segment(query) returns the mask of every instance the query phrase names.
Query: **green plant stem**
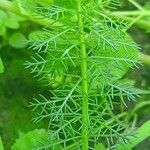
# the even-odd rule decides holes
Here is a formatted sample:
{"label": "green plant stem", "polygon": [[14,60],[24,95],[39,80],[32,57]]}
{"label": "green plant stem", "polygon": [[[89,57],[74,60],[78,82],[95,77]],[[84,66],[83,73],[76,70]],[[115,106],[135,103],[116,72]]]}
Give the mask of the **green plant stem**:
{"label": "green plant stem", "polygon": [[131,113],[133,115],[134,114],[139,110],[146,106],[150,107],[148,106],[150,106],[150,101],[145,101],[138,103],[134,108]]}
{"label": "green plant stem", "polygon": [[142,6],[137,2],[134,0],[127,0],[132,4],[137,8],[138,8],[138,9],[143,11],[144,10]]}
{"label": "green plant stem", "polygon": [[[101,130],[105,128],[105,127],[110,125],[112,123],[118,119],[122,118],[122,120],[124,116],[125,117],[129,115],[129,113],[127,112],[121,112],[123,113],[119,114],[112,118],[108,120],[104,123],[101,125],[101,129]],[[79,143],[75,143],[70,145],[66,148],[66,150],[70,150],[74,148],[77,144],[81,143],[81,141],[80,139]],[[100,128],[97,128],[99,129],[94,132],[94,133],[98,133],[97,132]],[[93,138],[94,137],[89,135],[89,137]]]}
{"label": "green plant stem", "polygon": [[137,122],[137,118],[138,118],[137,114],[134,114],[133,121],[131,127],[133,129],[135,129]]}
{"label": "green plant stem", "polygon": [[119,11],[109,12],[113,15],[118,16],[137,16],[141,15],[146,16],[150,16],[150,11],[146,10],[142,11],[136,10],[132,10],[134,11]]}
{"label": "green plant stem", "polygon": [[88,140],[89,132],[88,134],[89,120],[89,114],[88,110],[89,112],[88,103],[88,84],[87,69],[87,65],[86,56],[87,58],[86,48],[84,32],[84,26],[82,14],[81,0],[78,0],[77,2],[78,8],[77,6],[78,10],[78,24],[80,32],[79,40],[80,44],[81,58],[82,62],[81,60],[81,66],[82,82],[83,97],[82,108],[82,144],[83,142],[82,146],[82,150],[88,150]]}

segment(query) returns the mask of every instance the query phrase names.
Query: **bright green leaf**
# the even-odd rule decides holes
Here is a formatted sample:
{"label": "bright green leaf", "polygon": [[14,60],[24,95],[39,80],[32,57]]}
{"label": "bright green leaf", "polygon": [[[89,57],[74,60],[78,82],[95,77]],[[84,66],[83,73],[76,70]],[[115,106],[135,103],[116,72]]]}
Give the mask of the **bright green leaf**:
{"label": "bright green leaf", "polygon": [[100,143],[96,145],[95,150],[105,150],[105,146],[101,143]]}
{"label": "bright green leaf", "polygon": [[47,134],[46,130],[43,129],[39,130],[36,129],[36,130],[28,132],[27,134],[20,134],[20,136],[16,141],[16,142],[11,148],[11,150],[32,150],[32,148],[40,139],[44,138]]}
{"label": "bright green leaf", "polygon": [[16,33],[12,35],[9,39],[9,45],[13,46],[11,47],[20,48],[24,48],[25,46],[25,40],[26,40],[25,36],[21,33]]}
{"label": "bright green leaf", "polygon": [[6,20],[6,26],[9,28],[14,29],[18,29],[20,25],[19,22],[17,22],[14,18],[10,18]]}
{"label": "bright green leaf", "polygon": [[24,20],[20,17],[14,14],[9,12],[8,15],[8,17],[5,23],[8,28],[14,29],[18,29],[20,25],[19,22],[19,21],[23,21]]}

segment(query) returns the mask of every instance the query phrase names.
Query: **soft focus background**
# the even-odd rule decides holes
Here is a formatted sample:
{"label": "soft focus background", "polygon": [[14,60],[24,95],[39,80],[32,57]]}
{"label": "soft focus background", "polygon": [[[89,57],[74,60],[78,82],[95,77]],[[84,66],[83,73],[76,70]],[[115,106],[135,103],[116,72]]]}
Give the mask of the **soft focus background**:
{"label": "soft focus background", "polygon": [[[32,119],[35,114],[29,106],[29,102],[31,102],[33,97],[35,97],[40,93],[46,93],[47,87],[40,85],[42,84],[35,79],[37,78],[33,78],[29,71],[24,68],[24,63],[30,56],[32,52],[27,49],[24,44],[19,42],[18,39],[26,39],[31,31],[37,30],[41,28],[41,26],[29,21],[19,17],[9,12],[3,11],[0,7],[0,56],[3,62],[5,68],[3,74],[0,74],[0,134],[3,140],[4,145],[6,150],[9,150],[11,145],[14,143],[19,133],[24,132],[30,131],[37,128],[42,128],[46,127],[46,122],[41,122],[37,124],[32,123]],[[129,31],[129,32],[132,37],[140,46],[143,53],[150,55],[150,16],[145,19],[149,25],[149,30],[144,29],[139,25],[133,25]],[[126,74],[129,78],[135,81],[135,86],[145,89],[150,89],[150,65],[145,65],[145,64],[138,69],[131,70]],[[137,111],[137,125],[139,126],[145,121],[150,119],[150,105],[146,105]],[[150,150],[150,139],[147,139],[139,145],[136,150]],[[140,98],[128,108],[129,110],[139,103],[147,101],[150,101],[150,95],[145,95]],[[135,8],[132,4],[124,0],[122,2],[122,6],[120,10],[134,10]],[[137,0],[143,6],[149,3],[149,0]]]}

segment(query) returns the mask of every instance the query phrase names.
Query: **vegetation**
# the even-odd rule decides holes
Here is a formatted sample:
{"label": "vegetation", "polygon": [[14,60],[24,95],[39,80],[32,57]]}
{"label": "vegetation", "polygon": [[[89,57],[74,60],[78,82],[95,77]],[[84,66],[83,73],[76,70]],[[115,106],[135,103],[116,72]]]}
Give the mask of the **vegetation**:
{"label": "vegetation", "polygon": [[[142,52],[148,53],[150,45],[148,44],[150,11],[150,3],[146,1],[142,2],[133,0],[124,1],[114,0],[60,0],[15,0],[11,1],[5,0],[0,0],[0,32],[1,40],[0,45],[1,49],[0,68],[1,77],[0,100],[2,112],[2,120],[0,120],[1,135],[0,144],[0,149],[25,150],[107,150],[113,149],[115,150],[138,149],[142,141],[149,138],[150,123],[149,119],[142,120],[142,117],[148,116],[150,108],[149,95],[149,74],[150,56]],[[34,125],[30,120],[33,118]],[[18,140],[14,141],[19,134]],[[7,106],[7,112],[4,110]],[[12,141],[7,139],[13,138]],[[4,144],[3,149],[2,139]],[[33,75],[34,79],[30,76]]]}

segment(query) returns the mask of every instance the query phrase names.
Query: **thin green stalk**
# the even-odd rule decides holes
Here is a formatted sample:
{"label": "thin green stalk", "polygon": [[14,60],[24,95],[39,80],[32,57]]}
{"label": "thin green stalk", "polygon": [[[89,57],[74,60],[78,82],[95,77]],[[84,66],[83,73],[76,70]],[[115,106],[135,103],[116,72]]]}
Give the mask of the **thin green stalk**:
{"label": "thin green stalk", "polygon": [[127,0],[137,8],[142,11],[144,11],[143,7],[137,2],[134,0]]}
{"label": "thin green stalk", "polygon": [[[140,19],[138,20],[133,24],[139,27],[140,28],[148,30],[150,27],[150,23],[147,21],[143,19]],[[134,17],[129,17],[125,15],[121,15],[120,13],[120,15],[117,13],[118,14],[109,12],[106,14],[109,16],[113,16],[119,19],[122,19],[130,23],[131,22],[133,21]],[[142,12],[141,14],[143,15]]]}
{"label": "thin green stalk", "polygon": [[132,111],[131,114],[132,116],[134,114],[139,110],[146,106],[150,107],[148,106],[150,106],[150,101],[145,101],[141,102],[136,105],[135,106]]}
{"label": "thin green stalk", "polygon": [[128,31],[126,30],[130,29],[131,25],[132,26],[139,20],[144,16],[142,14],[136,17],[129,23],[128,28],[124,31]]}
{"label": "thin green stalk", "polygon": [[146,16],[150,16],[150,11],[148,10],[141,11],[137,10],[133,10],[131,11],[119,11],[109,12],[113,15],[118,16],[137,16],[141,15]]}
{"label": "thin green stalk", "polygon": [[88,81],[87,72],[87,65],[86,56],[87,58],[86,48],[84,32],[83,18],[82,13],[81,0],[79,0],[77,1],[78,11],[78,24],[80,32],[79,40],[80,44],[81,56],[81,61],[82,59],[81,66],[82,82],[83,97],[82,108],[82,126],[83,124],[82,129],[82,149],[84,150],[88,150],[88,140],[89,132],[88,134],[89,120],[89,114],[88,110],[89,112],[88,103],[88,83],[87,79]]}

